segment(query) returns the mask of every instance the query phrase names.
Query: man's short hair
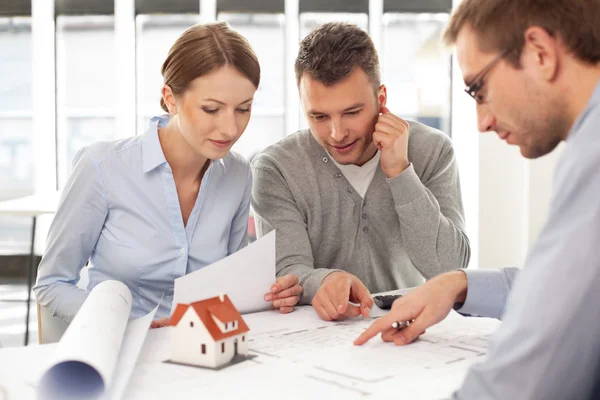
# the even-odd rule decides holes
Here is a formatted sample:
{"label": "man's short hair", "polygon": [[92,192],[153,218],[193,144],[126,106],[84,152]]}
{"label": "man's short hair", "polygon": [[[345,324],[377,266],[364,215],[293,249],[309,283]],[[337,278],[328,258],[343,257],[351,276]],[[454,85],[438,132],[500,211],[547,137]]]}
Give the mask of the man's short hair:
{"label": "man's short hair", "polygon": [[600,61],[600,0],[463,0],[453,13],[444,34],[444,40],[449,45],[455,45],[459,32],[466,26],[470,26],[477,35],[480,50],[486,52],[507,52],[505,59],[516,67],[520,67],[520,58],[525,41],[524,34],[530,26],[538,26],[544,29],[551,35],[559,38],[570,53],[584,62],[595,64]]}
{"label": "man's short hair", "polygon": [[298,55],[295,64],[296,82],[299,86],[301,78],[305,74],[327,86],[333,85],[348,76],[356,67],[360,67],[368,76],[376,91],[380,85],[380,69],[378,56],[373,42],[367,33],[354,24],[338,22],[330,22],[316,28],[301,41]]}

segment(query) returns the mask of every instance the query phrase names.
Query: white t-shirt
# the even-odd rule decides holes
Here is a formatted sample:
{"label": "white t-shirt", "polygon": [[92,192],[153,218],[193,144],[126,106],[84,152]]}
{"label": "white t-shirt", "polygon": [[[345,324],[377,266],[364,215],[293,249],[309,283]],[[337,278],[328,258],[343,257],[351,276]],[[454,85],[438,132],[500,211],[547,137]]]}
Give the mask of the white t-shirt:
{"label": "white t-shirt", "polygon": [[338,164],[331,156],[330,158],[339,169],[361,197],[364,198],[365,195],[374,175],[380,160],[380,153],[378,150],[374,157],[362,166],[358,166],[353,164],[345,165]]}

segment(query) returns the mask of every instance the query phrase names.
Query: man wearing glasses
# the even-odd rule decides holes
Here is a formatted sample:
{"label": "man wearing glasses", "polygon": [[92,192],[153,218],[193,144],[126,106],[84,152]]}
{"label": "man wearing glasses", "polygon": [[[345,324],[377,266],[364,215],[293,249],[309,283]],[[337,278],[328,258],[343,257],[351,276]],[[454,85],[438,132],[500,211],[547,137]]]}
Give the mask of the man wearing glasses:
{"label": "man wearing glasses", "polygon": [[[394,303],[391,313],[377,321],[354,342],[359,346],[381,331],[383,340],[402,345],[412,342],[428,327],[444,319],[453,307],[463,314],[500,318],[505,321],[491,343],[488,359],[471,369],[459,391],[454,394],[454,399],[600,399],[600,204],[600,0],[463,0],[451,18],[445,36],[446,42],[457,46],[457,56],[467,87],[466,92],[477,101],[478,127],[481,132],[495,131],[503,141],[519,146],[522,156],[536,158],[551,152],[562,140],[567,143],[556,173],[549,220],[528,255],[523,271],[512,268],[498,270],[460,270],[440,275]],[[413,321],[410,326],[401,330],[392,328],[392,322]]]}

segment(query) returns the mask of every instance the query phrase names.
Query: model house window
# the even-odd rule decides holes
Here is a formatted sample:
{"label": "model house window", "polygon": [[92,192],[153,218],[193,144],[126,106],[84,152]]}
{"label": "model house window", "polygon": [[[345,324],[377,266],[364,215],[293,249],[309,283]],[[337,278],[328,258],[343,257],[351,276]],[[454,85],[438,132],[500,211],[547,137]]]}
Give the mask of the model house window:
{"label": "model house window", "polygon": [[242,342],[245,342],[245,336],[242,336]]}
{"label": "model house window", "polygon": [[235,320],[232,324],[232,326],[235,330],[236,326],[236,322]]}
{"label": "model house window", "polygon": [[206,354],[206,345],[204,344],[201,345],[201,350],[202,354]]}
{"label": "model house window", "polygon": [[194,326],[194,322],[192,321],[190,321],[190,327],[193,327]]}
{"label": "model house window", "polygon": [[228,327],[228,323],[225,323],[225,329],[226,331]]}
{"label": "model house window", "polygon": [[225,351],[225,343],[223,342],[221,346],[222,352],[223,354]]}

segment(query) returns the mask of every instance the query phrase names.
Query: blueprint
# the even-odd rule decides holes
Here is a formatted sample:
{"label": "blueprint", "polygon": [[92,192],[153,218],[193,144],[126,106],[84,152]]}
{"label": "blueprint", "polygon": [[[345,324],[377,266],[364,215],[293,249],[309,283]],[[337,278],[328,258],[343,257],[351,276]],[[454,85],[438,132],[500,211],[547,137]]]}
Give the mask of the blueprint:
{"label": "blueprint", "polygon": [[408,346],[398,347],[375,338],[361,347],[353,346],[352,341],[373,322],[373,318],[359,318],[345,321],[329,322],[320,320],[311,307],[300,307],[290,314],[282,315],[275,311],[243,315],[251,329],[249,349],[257,357],[250,361],[219,371],[213,371],[167,364],[161,362],[169,357],[169,327],[149,332],[126,398],[159,398],[173,394],[179,390],[187,395],[196,394],[226,398],[239,396],[240,387],[244,388],[244,398],[267,398],[284,395],[286,399],[323,398],[328,395],[353,399],[367,399],[388,398],[398,391],[412,399],[439,399],[449,395],[458,388],[470,365],[484,359],[490,335],[497,329],[499,321],[480,318],[465,318],[453,312],[441,323],[431,328],[416,342]]}

